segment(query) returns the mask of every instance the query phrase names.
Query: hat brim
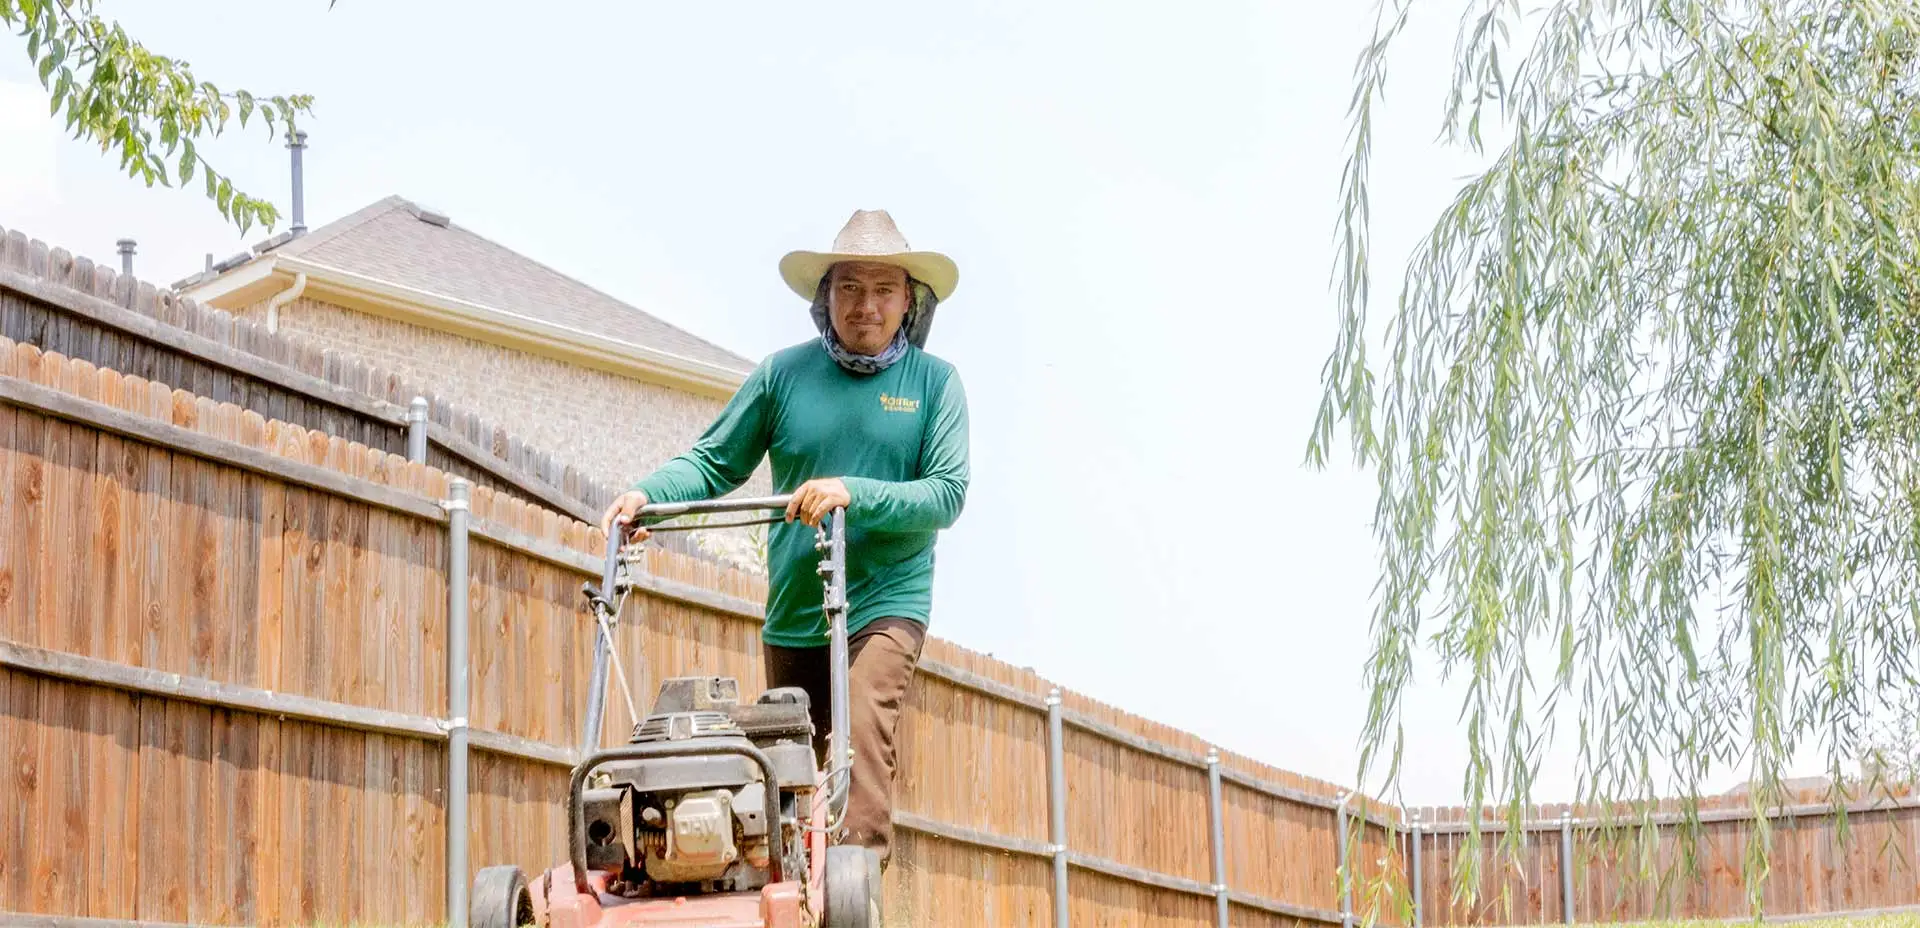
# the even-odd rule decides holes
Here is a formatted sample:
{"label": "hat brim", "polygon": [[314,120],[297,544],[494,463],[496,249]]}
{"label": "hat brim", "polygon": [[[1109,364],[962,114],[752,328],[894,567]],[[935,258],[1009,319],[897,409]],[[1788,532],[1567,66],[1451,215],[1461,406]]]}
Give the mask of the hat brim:
{"label": "hat brim", "polygon": [[791,290],[803,299],[811,301],[815,298],[820,281],[834,264],[845,262],[879,263],[901,267],[912,277],[928,286],[938,300],[944,302],[957,286],[958,270],[956,264],[945,255],[935,252],[908,252],[882,255],[796,251],[785,255],[779,263],[780,274]]}

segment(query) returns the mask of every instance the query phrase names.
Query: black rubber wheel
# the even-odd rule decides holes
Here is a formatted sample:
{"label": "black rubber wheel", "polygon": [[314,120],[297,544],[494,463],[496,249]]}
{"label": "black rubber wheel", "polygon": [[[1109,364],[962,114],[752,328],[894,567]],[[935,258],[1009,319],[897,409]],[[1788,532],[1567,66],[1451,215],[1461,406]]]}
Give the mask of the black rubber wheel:
{"label": "black rubber wheel", "polygon": [[495,866],[481,869],[475,877],[470,896],[469,925],[473,928],[522,928],[533,925],[535,921],[531,896],[523,872],[516,866]]}
{"label": "black rubber wheel", "polygon": [[827,848],[824,928],[883,928],[882,891],[877,854],[858,846],[841,845]]}

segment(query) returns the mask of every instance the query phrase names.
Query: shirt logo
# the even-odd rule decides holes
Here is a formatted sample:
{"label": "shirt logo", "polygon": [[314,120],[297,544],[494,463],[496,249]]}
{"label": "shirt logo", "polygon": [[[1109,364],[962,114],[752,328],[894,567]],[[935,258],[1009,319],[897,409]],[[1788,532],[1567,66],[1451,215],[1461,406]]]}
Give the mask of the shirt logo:
{"label": "shirt logo", "polygon": [[879,396],[883,411],[895,413],[914,413],[918,411],[920,406],[920,400],[890,395],[883,393]]}

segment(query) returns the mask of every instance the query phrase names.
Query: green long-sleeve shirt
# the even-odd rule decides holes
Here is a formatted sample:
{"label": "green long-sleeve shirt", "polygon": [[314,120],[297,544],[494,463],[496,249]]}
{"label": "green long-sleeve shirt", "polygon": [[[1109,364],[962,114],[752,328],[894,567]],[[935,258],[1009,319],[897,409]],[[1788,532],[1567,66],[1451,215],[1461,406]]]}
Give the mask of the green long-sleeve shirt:
{"label": "green long-sleeve shirt", "polygon": [[[969,480],[968,411],[960,376],[950,363],[914,348],[882,373],[855,375],[838,366],[817,340],[775,352],[756,369],[692,448],[633,485],[655,502],[683,502],[721,497],[745,483],[764,455],[770,458],[775,493],[787,494],[809,479],[841,477],[852,500],[847,508],[847,582],[849,634],[880,616],[930,622],[936,532],[951,526],[962,511]],[[780,646],[812,646],[828,644],[814,530],[798,521],[774,523],[769,536],[770,587],[763,641]]]}

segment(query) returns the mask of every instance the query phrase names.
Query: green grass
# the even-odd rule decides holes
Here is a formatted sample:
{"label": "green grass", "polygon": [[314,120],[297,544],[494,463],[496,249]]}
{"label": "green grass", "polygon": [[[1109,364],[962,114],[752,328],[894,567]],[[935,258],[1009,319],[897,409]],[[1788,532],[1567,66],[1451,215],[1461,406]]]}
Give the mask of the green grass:
{"label": "green grass", "polygon": [[[1790,925],[1794,928],[1920,928],[1920,911],[1903,913],[1853,917],[1819,918],[1767,919],[1766,925]],[[1754,924],[1752,920],[1731,921],[1719,920],[1675,920],[1623,923],[1610,923],[1613,928],[1724,928],[1744,924]],[[1598,923],[1582,928],[1600,928]]]}

